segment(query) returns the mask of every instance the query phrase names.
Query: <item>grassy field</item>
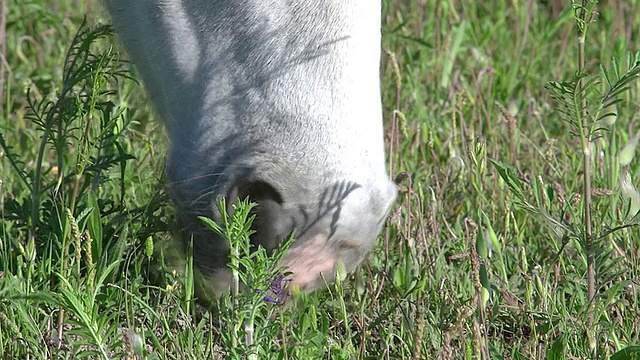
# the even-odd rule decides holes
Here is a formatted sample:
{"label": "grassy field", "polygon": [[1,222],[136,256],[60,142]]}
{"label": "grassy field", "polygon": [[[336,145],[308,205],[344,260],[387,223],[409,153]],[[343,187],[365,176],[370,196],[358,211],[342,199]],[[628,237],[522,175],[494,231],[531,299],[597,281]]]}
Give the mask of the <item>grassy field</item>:
{"label": "grassy field", "polygon": [[[401,188],[398,201],[368,261],[346,281],[309,295],[299,295],[288,308],[266,302],[254,291],[224,298],[208,309],[198,305],[195,277],[189,258],[176,264],[169,242],[174,216],[163,176],[167,140],[118,44],[106,25],[110,20],[96,0],[1,0],[4,12],[0,19],[0,339],[0,359],[236,359],[640,359],[640,229],[638,225],[640,164],[634,156],[638,140],[640,16],[640,0],[610,0],[581,10],[568,1],[383,0],[383,97],[390,170]],[[272,260],[258,253],[249,272],[257,273]],[[226,229],[235,230],[243,219],[235,219]]]}

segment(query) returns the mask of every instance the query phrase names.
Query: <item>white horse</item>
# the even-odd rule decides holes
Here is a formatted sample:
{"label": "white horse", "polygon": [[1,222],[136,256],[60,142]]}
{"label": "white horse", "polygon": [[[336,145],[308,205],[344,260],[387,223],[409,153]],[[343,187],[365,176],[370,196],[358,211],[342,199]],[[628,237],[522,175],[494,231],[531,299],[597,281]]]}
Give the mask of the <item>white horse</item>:
{"label": "white horse", "polygon": [[155,106],[168,131],[170,142],[167,170],[174,200],[184,217],[184,239],[193,239],[195,263],[218,294],[229,287],[228,243],[204,228],[196,216],[207,216],[219,221],[215,200],[221,195],[230,200],[249,197],[256,202],[253,243],[272,249],[293,231],[297,237],[282,262],[293,273],[289,281],[304,291],[311,291],[335,279],[337,268],[353,271],[373,246],[396,195],[396,187],[389,179],[385,166],[379,75],[381,5],[379,0],[105,0],[120,39],[136,66]]}

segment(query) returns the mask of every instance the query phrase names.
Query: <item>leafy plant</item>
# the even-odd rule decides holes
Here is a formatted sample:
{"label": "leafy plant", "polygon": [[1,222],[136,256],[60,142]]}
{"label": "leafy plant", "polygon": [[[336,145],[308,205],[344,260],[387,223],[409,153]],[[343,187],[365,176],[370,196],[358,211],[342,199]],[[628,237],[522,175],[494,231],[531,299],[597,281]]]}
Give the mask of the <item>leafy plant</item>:
{"label": "leafy plant", "polygon": [[230,330],[223,333],[223,338],[229,350],[229,354],[235,358],[245,355],[250,359],[258,359],[268,355],[269,349],[264,347],[263,343],[256,340],[272,337],[277,333],[278,328],[271,320],[276,309],[273,305],[284,305],[290,295],[285,270],[277,266],[292,242],[292,236],[285,240],[270,256],[261,245],[255,250],[250,242],[251,228],[254,216],[249,214],[254,205],[247,199],[231,205],[232,211],[230,216],[227,212],[226,200],[221,199],[216,203],[221,216],[221,225],[205,217],[200,218],[210,229],[229,242],[230,249],[231,291],[230,296],[224,296],[219,304],[219,314],[224,327]]}
{"label": "leafy plant", "polygon": [[[616,156],[611,155],[607,164],[610,170],[606,174],[620,179],[621,194],[631,202],[630,213],[626,213],[620,218],[616,216],[615,211],[594,214],[594,193],[607,196],[613,194],[612,190],[595,188],[593,184],[595,175],[594,164],[597,141],[613,144],[609,136],[617,118],[616,105],[624,101],[623,97],[640,75],[640,53],[628,55],[626,69],[621,68],[619,59],[613,57],[611,67],[600,66],[600,72],[592,75],[586,66],[585,47],[589,25],[596,19],[596,1],[573,2],[574,17],[578,31],[578,68],[570,81],[550,81],[546,87],[556,104],[556,109],[570,126],[571,134],[579,139],[580,151],[583,166],[581,170],[582,182],[581,196],[568,201],[560,199],[563,203],[558,212],[552,211],[555,202],[559,200],[554,188],[539,178],[533,180],[532,187],[536,202],[527,201],[526,184],[520,178],[516,170],[497,161],[492,162],[511,191],[519,208],[535,216],[545,224],[554,238],[561,242],[558,248],[560,253],[570,242],[581,251],[586,270],[587,286],[587,300],[582,309],[588,315],[585,330],[591,351],[597,353],[596,329],[592,327],[605,315],[606,304],[600,303],[598,289],[615,280],[620,275],[613,270],[618,259],[613,256],[617,233],[629,227],[638,225],[635,219],[638,209],[638,191],[630,183],[628,166],[630,162],[629,155],[622,154],[635,151],[636,141],[632,139],[631,148],[620,151],[620,164]],[[572,206],[581,201],[583,207],[581,212]],[[559,345],[557,341],[550,351],[557,354]],[[607,150],[613,154],[615,150],[610,146]]]}
{"label": "leafy plant", "polygon": [[[91,28],[84,22],[74,37],[66,56],[60,90],[53,96],[37,96],[27,87],[27,117],[40,135],[36,160],[31,164],[26,164],[8,141],[5,133],[0,132],[0,147],[29,195],[19,199],[11,199],[4,203],[4,220],[16,225],[9,231],[17,237],[3,252],[20,251],[16,262],[11,262],[12,257],[2,256],[4,274],[7,279],[22,279],[21,284],[7,289],[8,293],[24,302],[43,301],[57,307],[54,333],[50,335],[58,344],[62,343],[67,324],[74,324],[69,334],[76,337],[85,350],[75,353],[77,357],[97,356],[108,358],[106,345],[117,329],[113,315],[106,317],[99,316],[101,305],[97,302],[108,279],[113,278],[124,244],[118,246],[104,241],[110,234],[106,233],[100,218],[123,210],[124,176],[128,162],[133,158],[120,143],[130,123],[122,116],[123,110],[108,99],[114,95],[111,84],[129,78],[116,52],[110,47],[96,53],[96,45],[113,35],[111,28],[103,25]],[[109,201],[100,189],[112,181],[111,171],[115,168],[120,172],[120,196]],[[32,290],[35,285],[40,288],[46,285],[51,290],[42,292]],[[31,351],[42,346],[28,340]],[[56,265],[41,267],[34,266],[40,262]],[[54,271],[55,277],[46,276],[46,271]],[[10,303],[2,302],[2,308],[6,310]],[[117,233],[123,229],[108,229]],[[110,341],[112,346],[118,346],[117,342]],[[30,313],[34,310],[23,308]]]}

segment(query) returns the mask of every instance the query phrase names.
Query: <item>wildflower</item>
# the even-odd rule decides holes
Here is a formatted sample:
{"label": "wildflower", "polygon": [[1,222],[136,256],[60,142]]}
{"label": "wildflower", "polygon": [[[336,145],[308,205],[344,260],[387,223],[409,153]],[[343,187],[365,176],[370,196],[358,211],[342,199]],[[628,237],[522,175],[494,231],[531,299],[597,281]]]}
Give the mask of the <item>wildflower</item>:
{"label": "wildflower", "polygon": [[291,293],[287,291],[287,285],[292,279],[286,279],[284,273],[278,273],[271,282],[269,289],[269,292],[273,295],[270,295],[259,289],[255,289],[256,293],[262,294],[264,297],[264,301],[275,304],[279,305],[283,305],[286,301],[287,297],[291,296]]}

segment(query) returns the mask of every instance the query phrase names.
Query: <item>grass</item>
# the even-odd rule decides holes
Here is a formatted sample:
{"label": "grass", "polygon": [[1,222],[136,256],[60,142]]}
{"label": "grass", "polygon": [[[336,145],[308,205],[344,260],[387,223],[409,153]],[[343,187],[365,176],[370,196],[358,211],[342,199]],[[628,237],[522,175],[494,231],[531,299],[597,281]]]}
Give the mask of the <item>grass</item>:
{"label": "grass", "polygon": [[[639,164],[635,156],[639,86],[635,64],[640,36],[637,0],[611,1],[596,5],[597,12],[574,10],[570,1],[383,1],[383,92],[390,168],[400,187],[399,199],[369,260],[346,280],[316,293],[299,295],[287,308],[263,300],[264,294],[249,291],[226,297],[209,309],[197,305],[197,278],[188,256],[176,266],[169,239],[174,213],[164,185],[163,172],[167,140],[142,92],[108,28],[95,27],[110,20],[97,1],[5,0],[6,22],[0,17],[1,84],[0,129],[3,147],[0,153],[0,359],[122,358],[127,359],[277,358],[282,359],[640,359],[640,230],[637,225]],[[237,264],[245,267],[237,276],[260,283],[272,273],[274,261],[261,252],[249,263],[239,240]],[[219,232],[246,234],[245,217],[223,224]],[[576,18],[589,19],[595,12],[580,46]]]}

